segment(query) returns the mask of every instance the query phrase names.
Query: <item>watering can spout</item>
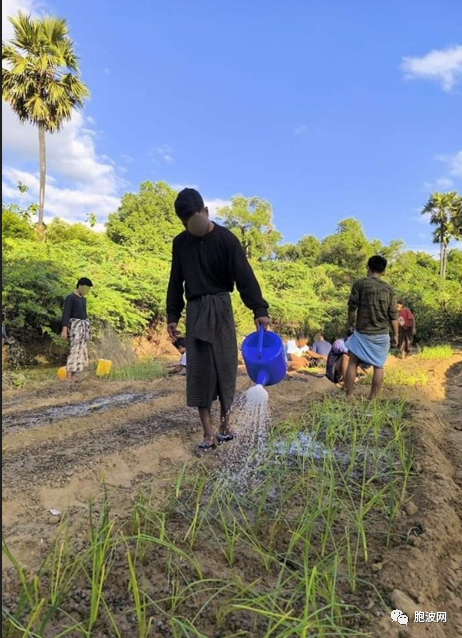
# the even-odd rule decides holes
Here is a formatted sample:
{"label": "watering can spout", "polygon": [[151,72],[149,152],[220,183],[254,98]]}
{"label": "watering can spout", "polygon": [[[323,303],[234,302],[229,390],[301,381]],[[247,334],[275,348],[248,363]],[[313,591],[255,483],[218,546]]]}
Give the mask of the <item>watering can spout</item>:
{"label": "watering can spout", "polygon": [[257,381],[257,385],[261,385],[264,386],[268,384],[269,380],[269,373],[264,370],[260,370],[258,373],[256,383]]}

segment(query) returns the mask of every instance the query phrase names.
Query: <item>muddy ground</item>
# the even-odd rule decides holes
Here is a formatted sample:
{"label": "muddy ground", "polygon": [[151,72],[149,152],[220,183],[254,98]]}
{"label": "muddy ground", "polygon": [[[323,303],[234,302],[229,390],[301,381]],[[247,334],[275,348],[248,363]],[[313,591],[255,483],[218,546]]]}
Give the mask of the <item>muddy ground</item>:
{"label": "muddy ground", "polygon": [[[31,389],[3,392],[3,531],[12,552],[28,571],[37,568],[53,538],[59,517],[51,514],[50,509],[62,512],[68,508],[75,518],[86,513],[89,499],[101,494],[101,480],[109,487],[113,510],[125,516],[142,486],[153,485],[152,493],[160,500],[185,462],[194,458],[194,445],[201,438],[195,411],[184,407],[185,378],[177,377],[147,382],[107,382],[88,377],[72,388],[53,380]],[[390,365],[425,370],[429,381],[424,388],[385,388],[384,397],[406,396],[412,416],[417,475],[411,484],[412,507],[404,508],[397,522],[402,541],[387,550],[377,541],[372,548],[370,562],[361,575],[372,585],[358,592],[357,606],[369,614],[373,635],[388,638],[406,637],[453,638],[462,634],[462,355],[454,355],[451,359],[440,361],[391,361]],[[327,379],[304,375],[295,375],[269,389],[272,414],[275,421],[297,413],[326,393],[339,392]],[[405,628],[391,622],[389,611],[398,605],[414,618],[414,610],[447,612],[447,624],[428,623]],[[3,591],[7,596],[11,580],[10,567],[6,559],[3,563]],[[251,383],[241,370],[238,381],[239,392],[245,391]],[[359,395],[367,390],[358,387]]]}

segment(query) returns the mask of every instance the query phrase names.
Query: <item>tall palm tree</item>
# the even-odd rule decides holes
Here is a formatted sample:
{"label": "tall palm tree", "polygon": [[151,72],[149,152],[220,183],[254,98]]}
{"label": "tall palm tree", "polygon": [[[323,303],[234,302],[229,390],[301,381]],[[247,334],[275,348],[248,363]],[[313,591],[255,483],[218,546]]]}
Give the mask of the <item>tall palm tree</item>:
{"label": "tall palm tree", "polygon": [[17,16],[8,18],[14,28],[14,34],[11,41],[2,43],[2,99],[9,103],[21,122],[29,122],[38,127],[40,182],[38,220],[39,232],[43,231],[46,173],[46,159],[45,132],[53,133],[60,130],[65,121],[70,120],[75,109],[83,106],[84,100],[89,94],[89,90],[78,77],[78,59],[74,52],[74,44],[70,37],[66,20],[62,18],[44,17],[36,19],[20,11]]}
{"label": "tall palm tree", "polygon": [[433,242],[440,245],[440,276],[443,280],[446,275],[447,256],[449,241],[459,235],[454,224],[455,216],[457,213],[458,200],[461,199],[455,191],[445,193],[436,192],[430,195],[429,199],[421,211],[422,214],[430,215],[430,224],[436,227],[433,233]]}

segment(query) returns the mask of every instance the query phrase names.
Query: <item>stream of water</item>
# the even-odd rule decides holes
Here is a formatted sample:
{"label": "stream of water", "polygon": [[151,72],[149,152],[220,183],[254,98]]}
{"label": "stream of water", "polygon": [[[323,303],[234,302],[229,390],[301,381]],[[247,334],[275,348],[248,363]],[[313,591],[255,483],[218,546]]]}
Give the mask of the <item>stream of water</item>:
{"label": "stream of water", "polygon": [[264,460],[267,447],[269,427],[271,422],[268,398],[268,393],[262,385],[257,385],[252,387],[238,400],[233,408],[233,425],[235,433],[235,438],[231,443],[227,443],[224,450],[218,478],[229,487],[242,491],[249,488]]}

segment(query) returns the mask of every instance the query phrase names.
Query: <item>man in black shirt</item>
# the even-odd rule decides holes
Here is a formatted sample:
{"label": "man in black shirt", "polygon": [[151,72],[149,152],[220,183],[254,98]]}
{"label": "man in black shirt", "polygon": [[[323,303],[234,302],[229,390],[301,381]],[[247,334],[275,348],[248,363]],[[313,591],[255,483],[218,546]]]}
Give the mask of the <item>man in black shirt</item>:
{"label": "man in black shirt", "polygon": [[68,382],[76,382],[76,373],[81,372],[88,364],[88,351],[87,342],[91,339],[90,324],[87,317],[86,302],[85,297],[93,285],[90,279],[86,278],[79,278],[76,289],[66,297],[63,310],[61,338],[66,340],[70,337],[70,351],[66,365]]}
{"label": "man in black shirt", "polygon": [[218,397],[220,401],[221,417],[219,431],[216,437],[219,443],[232,440],[233,436],[229,428],[229,414],[235,395],[237,372],[237,340],[230,296],[235,284],[245,305],[253,311],[256,325],[267,328],[270,322],[267,302],[263,299],[260,287],[238,239],[227,229],[209,220],[208,211],[200,194],[194,189],[186,188],[180,192],[175,202],[175,210],[186,229],[173,240],[171,271],[167,294],[167,329],[173,341],[178,335],[177,326],[185,306],[184,295],[187,301],[186,318],[187,381],[187,406],[198,408],[204,432],[204,441],[197,447],[202,451],[209,451],[215,447],[215,436],[210,413],[212,402]]}

